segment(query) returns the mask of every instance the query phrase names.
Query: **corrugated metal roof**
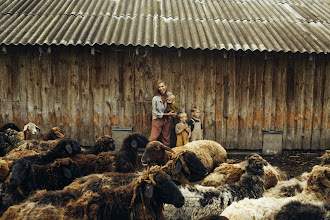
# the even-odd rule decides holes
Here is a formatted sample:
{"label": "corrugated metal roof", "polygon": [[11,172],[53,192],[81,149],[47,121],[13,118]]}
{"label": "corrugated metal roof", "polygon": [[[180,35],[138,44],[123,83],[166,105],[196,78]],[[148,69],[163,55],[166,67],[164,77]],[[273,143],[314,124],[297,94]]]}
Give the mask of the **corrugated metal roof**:
{"label": "corrugated metal roof", "polygon": [[330,3],[320,0],[178,0],[23,0],[0,0],[0,44],[47,45],[92,45],[96,44],[117,45],[151,46],[218,50],[222,49],[272,51],[320,53],[330,53]]}

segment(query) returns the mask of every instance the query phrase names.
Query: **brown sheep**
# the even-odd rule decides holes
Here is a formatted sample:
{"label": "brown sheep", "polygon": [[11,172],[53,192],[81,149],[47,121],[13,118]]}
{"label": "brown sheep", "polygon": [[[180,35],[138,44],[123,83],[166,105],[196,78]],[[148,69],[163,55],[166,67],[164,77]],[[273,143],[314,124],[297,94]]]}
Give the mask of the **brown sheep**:
{"label": "brown sheep", "polygon": [[[246,172],[247,161],[242,161],[242,162],[234,164],[223,163],[221,165],[214,169],[214,171],[210,174],[203,180],[202,185],[207,186],[212,186],[216,187],[221,185],[224,184],[229,184],[237,182],[240,180],[242,174]],[[280,181],[286,179],[286,174],[278,169],[278,168],[273,166],[268,163],[267,164],[264,168],[265,182],[265,186],[264,184],[265,189],[268,189],[274,186]]]}
{"label": "brown sheep", "polygon": [[[66,189],[55,191],[39,191],[28,199],[23,203],[9,207],[0,219],[20,219],[24,218],[35,219],[124,219],[156,219],[165,219],[163,213],[163,203],[173,204],[176,207],[181,207],[184,203],[184,198],[175,184],[171,181],[169,176],[162,171],[159,167],[153,167],[145,171],[142,176],[127,185],[123,186],[115,187],[107,185],[101,187],[97,185],[94,191],[95,184],[91,184],[88,189],[83,191],[79,190]],[[118,173],[111,173],[115,176]],[[91,176],[84,177],[85,179]],[[77,178],[76,182],[80,181]]]}
{"label": "brown sheep", "polygon": [[[200,140],[191,142],[183,146],[178,147],[174,147],[171,151],[175,154],[185,151],[190,151],[196,154],[197,158],[198,156],[209,172],[211,172],[214,168],[214,167],[218,166],[222,163],[226,162],[227,157],[227,153],[225,149],[221,145],[214,141],[208,140]],[[169,154],[170,149],[158,141],[151,141],[147,146],[141,159],[141,162],[144,163],[157,162],[155,163],[163,165],[172,157],[170,152]]]}

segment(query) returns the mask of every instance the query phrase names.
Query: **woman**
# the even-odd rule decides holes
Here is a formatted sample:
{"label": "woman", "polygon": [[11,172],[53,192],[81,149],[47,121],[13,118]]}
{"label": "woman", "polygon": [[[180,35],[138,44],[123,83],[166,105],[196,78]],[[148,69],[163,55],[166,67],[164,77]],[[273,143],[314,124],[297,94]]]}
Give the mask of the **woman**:
{"label": "woman", "polygon": [[155,141],[162,133],[162,140],[161,140],[164,145],[170,147],[171,123],[172,123],[171,116],[175,118],[176,114],[174,111],[168,112],[165,111],[167,107],[167,95],[172,94],[171,92],[167,92],[167,87],[166,83],[162,80],[158,80],[155,89],[154,95],[152,101],[152,120],[151,133],[149,137],[149,141]]}

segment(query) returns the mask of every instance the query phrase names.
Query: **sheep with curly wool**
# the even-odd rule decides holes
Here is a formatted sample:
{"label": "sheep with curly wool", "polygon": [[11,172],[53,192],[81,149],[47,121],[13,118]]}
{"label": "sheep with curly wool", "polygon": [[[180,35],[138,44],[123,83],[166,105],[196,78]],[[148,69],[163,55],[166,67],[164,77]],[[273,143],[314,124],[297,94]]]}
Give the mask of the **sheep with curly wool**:
{"label": "sheep with curly wool", "polygon": [[[40,218],[47,219],[138,219],[160,219],[164,219],[163,208],[164,203],[172,204],[176,207],[181,207],[184,203],[184,198],[176,185],[171,181],[169,176],[162,171],[159,167],[152,167],[146,171],[139,178],[124,186],[120,186],[116,187],[107,185],[101,186],[93,184],[89,185],[87,190],[74,190],[66,188],[62,190],[52,191],[39,191],[35,194],[27,199],[22,204],[10,206],[0,219],[23,219],[21,218],[36,219]],[[87,179],[94,176],[90,175],[82,178]],[[117,175],[117,173],[107,174],[108,175]]]}
{"label": "sheep with curly wool", "polygon": [[164,145],[158,141],[153,141],[148,144],[142,156],[141,161],[143,163],[148,163],[155,162],[158,164],[163,165],[169,160],[173,157],[173,153],[178,155],[180,152],[189,151],[195,153],[197,157],[199,157],[206,168],[207,168],[208,172],[212,171],[214,167],[219,166],[221,163],[226,162],[227,154],[226,150],[219,144],[217,142],[209,140],[200,140],[191,142],[183,146],[177,147],[172,148],[172,150]]}
{"label": "sheep with curly wool", "polygon": [[135,132],[131,134],[124,139],[123,144],[121,148],[118,152],[111,154],[104,152],[97,154],[99,155],[89,154],[78,154],[71,158],[81,169],[85,175],[96,173],[111,172],[133,172],[137,169],[138,148],[144,148],[148,142],[148,139],[140,133]]}
{"label": "sheep with curly wool", "polygon": [[253,219],[257,220],[260,219],[274,219],[277,214],[282,210],[284,206],[293,201],[297,201],[303,204],[310,204],[320,206],[318,207],[324,206],[330,202],[330,168],[318,165],[313,167],[312,171],[308,175],[306,183],[301,193],[298,193],[293,196],[289,197],[274,197],[270,195],[264,195],[264,197],[256,199],[245,199],[234,203],[225,209],[221,214],[232,220]]}
{"label": "sheep with curly wool", "polygon": [[94,154],[96,155],[102,152],[113,151],[115,150],[115,146],[114,142],[115,142],[112,137],[108,135],[103,135],[105,136],[101,136],[98,138],[93,146],[85,146],[82,148],[83,152],[83,154]]}
{"label": "sheep with curly wool", "polygon": [[[241,161],[243,162],[232,164],[224,163],[219,166],[211,173],[206,177],[205,178],[202,183],[203,186],[212,186],[216,187],[221,185],[224,184],[228,184],[233,183],[239,181],[242,174],[245,173],[245,169],[248,163],[245,161]],[[275,186],[279,181],[287,179],[286,178],[286,173],[282,171],[278,168],[273,166],[267,162],[267,166],[264,166],[265,180],[265,189],[268,189]]]}
{"label": "sheep with curly wool", "polygon": [[70,158],[56,159],[52,164],[42,165],[36,165],[31,163],[31,161],[25,159],[21,159],[17,160],[11,164],[10,168],[11,172],[11,176],[9,181],[2,183],[0,197],[1,203],[0,214],[4,212],[9,206],[19,203],[35,190],[41,189],[54,190],[61,189],[65,186],[71,183],[74,179],[82,176],[81,170],[74,164]]}
{"label": "sheep with curly wool", "polygon": [[185,198],[185,204],[181,208],[175,209],[172,207],[165,205],[164,210],[165,217],[168,219],[197,219],[210,214],[216,214],[220,215],[222,211],[232,203],[246,198],[260,198],[264,191],[264,173],[263,166],[266,165],[266,161],[258,154],[252,154],[247,157],[248,164],[246,168],[246,173],[243,174],[239,182],[232,184],[226,184],[216,187],[210,187],[199,185],[180,187],[179,188]]}

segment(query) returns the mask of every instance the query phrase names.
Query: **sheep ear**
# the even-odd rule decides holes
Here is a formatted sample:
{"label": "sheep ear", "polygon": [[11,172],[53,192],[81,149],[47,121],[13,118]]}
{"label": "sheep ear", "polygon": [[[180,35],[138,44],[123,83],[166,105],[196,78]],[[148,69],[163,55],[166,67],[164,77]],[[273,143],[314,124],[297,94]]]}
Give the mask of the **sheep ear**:
{"label": "sheep ear", "polygon": [[164,145],[161,147],[166,151],[168,151],[174,153],[174,152],[171,148],[167,147]]}
{"label": "sheep ear", "polygon": [[23,129],[23,131],[25,131],[29,129],[29,125],[25,125]]}
{"label": "sheep ear", "polygon": [[174,174],[175,172],[175,174],[179,174],[181,172],[182,166],[182,162],[179,160],[177,160],[175,166]]}
{"label": "sheep ear", "polygon": [[64,167],[63,170],[64,175],[65,177],[70,179],[71,177],[72,179],[72,173],[68,168]]}
{"label": "sheep ear", "polygon": [[145,185],[145,189],[144,193],[146,197],[150,199],[152,197],[153,193],[153,185],[148,183]]}
{"label": "sheep ear", "polygon": [[39,133],[40,132],[40,128],[37,126],[36,125],[36,129]]}
{"label": "sheep ear", "polygon": [[65,147],[65,148],[69,154],[72,154],[73,150],[70,144],[67,144]]}
{"label": "sheep ear", "polygon": [[131,144],[132,148],[137,148],[137,141],[136,140],[132,140]]}
{"label": "sheep ear", "polygon": [[[30,164],[31,170],[33,174],[35,170],[33,164]],[[27,165],[28,167],[28,162]]]}

